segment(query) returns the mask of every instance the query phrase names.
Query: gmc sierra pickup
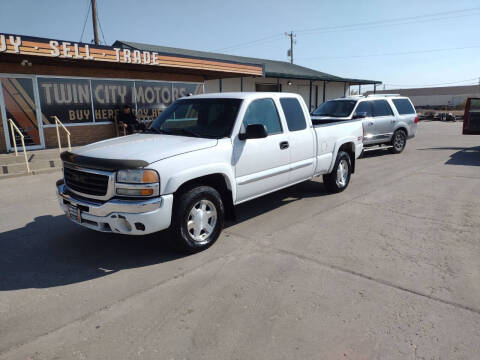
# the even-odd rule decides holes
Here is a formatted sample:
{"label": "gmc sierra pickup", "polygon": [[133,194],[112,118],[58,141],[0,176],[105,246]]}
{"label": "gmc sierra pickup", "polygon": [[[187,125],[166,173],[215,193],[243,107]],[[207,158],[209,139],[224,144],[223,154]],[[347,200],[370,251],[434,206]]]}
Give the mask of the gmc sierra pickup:
{"label": "gmc sierra pickup", "polygon": [[343,191],[348,185],[355,168],[355,161],[363,149],[363,132],[361,119],[313,125],[306,105],[300,95],[285,93],[222,93],[193,96],[179,99],[166,109],[153,123],[148,132],[110,139],[85,146],[70,152],[62,153],[64,177],[57,182],[59,204],[70,219],[83,226],[99,231],[135,235],[147,234],[169,229],[175,241],[187,251],[199,251],[213,244],[221,233],[225,219],[234,215],[234,206],[272,192],[321,175],[326,189],[333,193]]}

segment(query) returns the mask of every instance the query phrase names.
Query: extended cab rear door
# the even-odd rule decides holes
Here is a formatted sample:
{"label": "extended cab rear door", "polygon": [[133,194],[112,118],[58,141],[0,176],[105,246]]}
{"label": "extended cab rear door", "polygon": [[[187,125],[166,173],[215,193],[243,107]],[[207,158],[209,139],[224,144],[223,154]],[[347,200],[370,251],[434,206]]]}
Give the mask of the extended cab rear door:
{"label": "extended cab rear door", "polygon": [[464,116],[463,129],[463,134],[480,134],[480,98],[468,98],[466,104]]}
{"label": "extended cab rear door", "polygon": [[310,122],[307,122],[308,113],[307,108],[303,108],[298,98],[294,97],[280,97],[280,103],[288,130],[288,137],[290,153],[290,183],[296,183],[311,178],[314,172],[316,152],[316,139]]}

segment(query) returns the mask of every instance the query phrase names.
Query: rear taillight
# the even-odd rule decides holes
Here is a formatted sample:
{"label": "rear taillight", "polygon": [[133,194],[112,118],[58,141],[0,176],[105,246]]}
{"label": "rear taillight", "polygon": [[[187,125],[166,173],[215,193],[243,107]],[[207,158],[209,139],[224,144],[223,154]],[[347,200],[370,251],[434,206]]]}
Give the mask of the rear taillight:
{"label": "rear taillight", "polygon": [[418,122],[418,116],[416,116],[414,120],[414,123],[417,124]]}
{"label": "rear taillight", "polygon": [[363,134],[363,138],[365,138],[366,134],[365,126],[363,122],[362,123],[362,128]]}

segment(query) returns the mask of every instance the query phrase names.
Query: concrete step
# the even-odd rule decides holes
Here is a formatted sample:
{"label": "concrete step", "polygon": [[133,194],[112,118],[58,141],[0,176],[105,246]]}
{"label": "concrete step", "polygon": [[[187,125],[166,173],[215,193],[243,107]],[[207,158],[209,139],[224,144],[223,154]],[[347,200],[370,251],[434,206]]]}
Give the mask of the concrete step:
{"label": "concrete step", "polygon": [[61,171],[61,167],[57,167],[53,168],[43,169],[34,170],[29,173],[25,170],[24,172],[5,174],[1,174],[0,172],[0,181],[3,179],[13,178],[20,177],[49,173],[58,172],[59,174],[59,179],[62,175]]}
{"label": "concrete step", "polygon": [[0,179],[8,178],[12,177],[29,175],[41,173],[61,170],[62,164],[60,158],[60,153],[58,149],[44,149],[46,150],[27,151],[27,158],[31,173],[27,172],[23,151],[19,152],[16,157],[14,153],[4,154],[0,154]]}
{"label": "concrete step", "polygon": [[[36,170],[54,168],[61,168],[62,164],[60,159],[50,160],[44,159],[46,160],[38,160],[34,162],[29,162],[30,170]],[[5,174],[20,173],[26,171],[26,165],[23,161],[23,163],[17,163],[5,165],[2,165],[2,173]]]}

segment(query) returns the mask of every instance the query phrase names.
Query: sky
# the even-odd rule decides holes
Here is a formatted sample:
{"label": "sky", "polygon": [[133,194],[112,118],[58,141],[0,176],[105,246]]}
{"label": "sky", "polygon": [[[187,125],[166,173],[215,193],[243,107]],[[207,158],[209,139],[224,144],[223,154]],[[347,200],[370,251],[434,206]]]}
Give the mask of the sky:
{"label": "sky", "polygon": [[[190,49],[221,52],[230,54],[288,61],[287,52],[291,42],[284,32],[295,31],[294,63],[339,76],[383,81],[387,89],[440,85],[445,86],[479,84],[480,72],[480,0],[474,0],[340,0],[332,1],[298,0],[294,1],[276,0],[257,1],[201,0],[166,1],[156,0],[96,0],[101,28],[100,39],[110,45],[117,39]],[[86,17],[91,0],[0,0],[0,32],[65,40],[91,42],[93,38],[91,15]]]}

